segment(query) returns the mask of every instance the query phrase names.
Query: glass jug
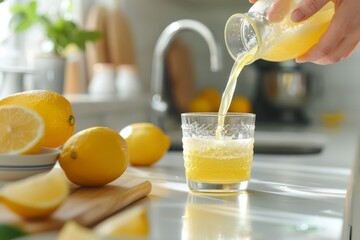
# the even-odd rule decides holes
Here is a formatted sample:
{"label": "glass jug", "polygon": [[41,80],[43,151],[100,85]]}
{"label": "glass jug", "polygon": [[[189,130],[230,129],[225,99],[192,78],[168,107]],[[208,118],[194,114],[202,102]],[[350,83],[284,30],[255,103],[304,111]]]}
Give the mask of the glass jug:
{"label": "glass jug", "polygon": [[268,16],[269,11],[272,5],[276,1],[272,0],[258,0],[246,14],[238,13],[231,16],[228,20],[225,26],[225,41],[227,49],[234,61],[240,53],[242,55],[248,52],[254,53],[252,60],[248,61],[247,64],[261,58],[262,59],[275,62],[280,62],[293,59],[307,52],[320,38],[327,28],[334,13],[334,6],[333,2],[329,2],[318,12],[307,20],[295,24],[291,19],[291,13],[301,0],[283,0],[283,4],[287,4],[282,9],[280,20],[270,22]]}

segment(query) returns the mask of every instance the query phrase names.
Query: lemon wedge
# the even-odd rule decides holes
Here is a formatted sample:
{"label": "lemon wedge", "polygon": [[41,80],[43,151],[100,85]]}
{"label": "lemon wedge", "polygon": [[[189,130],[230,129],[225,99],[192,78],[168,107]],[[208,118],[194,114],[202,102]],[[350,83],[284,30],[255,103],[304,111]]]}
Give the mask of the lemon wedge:
{"label": "lemon wedge", "polygon": [[147,210],[146,208],[142,206],[137,207],[128,209],[109,218],[102,222],[94,228],[95,233],[103,236],[112,237],[130,236],[133,237],[143,237],[149,235],[149,224]]}
{"label": "lemon wedge", "polygon": [[97,236],[96,236],[92,230],[82,226],[74,221],[67,221],[60,231],[57,237],[57,240],[68,240],[72,239],[81,240],[98,240],[103,239]]}
{"label": "lemon wedge", "polygon": [[55,169],[48,173],[42,173],[14,182],[4,185],[0,190],[0,201],[13,211],[24,218],[41,218],[46,217],[53,213],[66,199],[69,194],[69,185],[65,174],[59,169]]}

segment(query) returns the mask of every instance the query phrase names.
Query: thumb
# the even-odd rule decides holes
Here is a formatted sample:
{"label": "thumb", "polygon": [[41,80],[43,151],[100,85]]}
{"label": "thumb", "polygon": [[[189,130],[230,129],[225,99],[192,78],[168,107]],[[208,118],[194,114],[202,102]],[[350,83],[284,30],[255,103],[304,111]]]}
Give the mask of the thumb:
{"label": "thumb", "polygon": [[317,12],[324,6],[329,2],[332,0],[302,0],[295,9],[292,13],[291,17],[292,21],[297,22],[302,21],[307,19]]}
{"label": "thumb", "polygon": [[271,23],[272,22],[280,22],[284,17],[288,15],[289,12],[291,7],[292,1],[286,0],[275,0],[273,4],[271,6],[269,10],[268,17]]}

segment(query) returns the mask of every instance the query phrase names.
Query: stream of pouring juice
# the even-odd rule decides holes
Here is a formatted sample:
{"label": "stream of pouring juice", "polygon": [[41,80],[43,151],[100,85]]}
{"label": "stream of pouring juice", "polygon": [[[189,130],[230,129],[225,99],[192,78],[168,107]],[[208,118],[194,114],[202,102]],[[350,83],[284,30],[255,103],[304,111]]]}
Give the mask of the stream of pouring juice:
{"label": "stream of pouring juice", "polygon": [[218,125],[215,139],[201,139],[191,138],[183,139],[184,156],[186,173],[187,177],[192,181],[195,181],[211,183],[234,183],[246,181],[250,178],[253,153],[253,149],[254,139],[239,139],[235,140],[231,139],[225,139],[221,137],[221,131],[224,124],[224,117],[226,114],[230,105],[236,86],[237,78],[244,66],[252,60],[254,56],[253,52],[249,52],[238,57],[232,69],[227,86],[223,94],[218,119]]}
{"label": "stream of pouring juice", "polygon": [[221,102],[218,114],[218,125],[216,133],[216,138],[217,140],[221,140],[221,132],[224,124],[225,116],[226,115],[231,103],[236,86],[237,80],[237,79],[245,65],[251,61],[254,57],[255,53],[255,49],[252,50],[254,51],[250,51],[245,53],[239,54],[232,68],[229,78],[228,82],[222,96]]}

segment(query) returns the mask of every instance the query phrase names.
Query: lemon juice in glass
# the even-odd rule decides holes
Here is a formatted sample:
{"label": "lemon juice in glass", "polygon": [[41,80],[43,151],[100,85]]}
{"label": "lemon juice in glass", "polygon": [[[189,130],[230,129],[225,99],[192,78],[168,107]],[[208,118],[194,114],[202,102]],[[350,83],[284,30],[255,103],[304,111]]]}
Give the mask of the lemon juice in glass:
{"label": "lemon juice in glass", "polygon": [[223,125],[219,127],[219,113],[183,113],[181,116],[182,121],[183,145],[183,155],[187,182],[190,190],[194,192],[213,193],[221,193],[238,192],[246,189],[251,172],[253,153],[255,122],[255,115],[250,113],[230,113],[223,116]]}

